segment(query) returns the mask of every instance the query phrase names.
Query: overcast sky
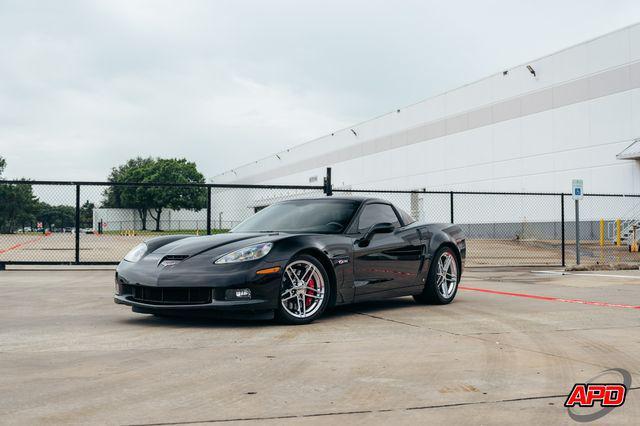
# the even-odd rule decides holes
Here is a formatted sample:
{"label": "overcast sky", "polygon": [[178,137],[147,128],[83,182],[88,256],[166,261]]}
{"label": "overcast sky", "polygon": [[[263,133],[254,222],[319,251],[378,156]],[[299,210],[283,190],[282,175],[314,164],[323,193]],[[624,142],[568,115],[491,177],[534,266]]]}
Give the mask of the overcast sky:
{"label": "overcast sky", "polygon": [[136,156],[184,157],[195,162],[207,178],[234,167],[431,96],[485,76],[639,21],[640,0],[425,1],[330,0],[180,1],[59,1],[0,0],[0,155],[8,160],[5,178],[104,180],[112,167]]}

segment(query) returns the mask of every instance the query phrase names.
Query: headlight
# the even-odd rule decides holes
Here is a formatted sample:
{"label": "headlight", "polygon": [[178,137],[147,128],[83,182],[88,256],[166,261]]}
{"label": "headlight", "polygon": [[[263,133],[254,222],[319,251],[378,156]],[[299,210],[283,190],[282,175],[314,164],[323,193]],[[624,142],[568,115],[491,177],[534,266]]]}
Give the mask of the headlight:
{"label": "headlight", "polygon": [[214,261],[215,264],[235,263],[259,259],[267,255],[273,247],[273,243],[261,243],[251,246],[245,247],[227,254]]}
{"label": "headlight", "polygon": [[137,262],[144,256],[147,251],[147,246],[145,243],[141,243],[136,246],[129,252],[127,254],[124,258],[124,260],[135,263],[136,262]]}

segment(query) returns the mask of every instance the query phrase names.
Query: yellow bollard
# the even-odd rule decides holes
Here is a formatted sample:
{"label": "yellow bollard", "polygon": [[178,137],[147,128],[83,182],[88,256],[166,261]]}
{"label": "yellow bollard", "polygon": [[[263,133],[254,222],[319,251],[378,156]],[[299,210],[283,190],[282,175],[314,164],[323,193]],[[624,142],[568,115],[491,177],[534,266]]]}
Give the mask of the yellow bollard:
{"label": "yellow bollard", "polygon": [[616,244],[617,246],[621,246],[621,219],[617,219],[616,222]]}
{"label": "yellow bollard", "polygon": [[604,241],[605,237],[604,232],[604,219],[600,219],[600,246],[603,247],[604,245]]}
{"label": "yellow bollard", "polygon": [[640,248],[638,243],[636,231],[637,231],[637,226],[633,224],[632,231],[632,241],[629,247],[629,251],[632,252],[636,252],[636,253],[640,251]]}

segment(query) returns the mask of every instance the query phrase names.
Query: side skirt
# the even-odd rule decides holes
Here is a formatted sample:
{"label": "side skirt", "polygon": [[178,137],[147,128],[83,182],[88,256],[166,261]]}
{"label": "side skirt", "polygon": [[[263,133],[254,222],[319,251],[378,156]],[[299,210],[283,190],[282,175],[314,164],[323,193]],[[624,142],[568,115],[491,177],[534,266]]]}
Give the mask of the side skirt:
{"label": "side skirt", "polygon": [[412,295],[419,294],[423,291],[424,285],[420,284],[422,285],[416,286],[412,286],[395,289],[363,294],[355,296],[354,302],[359,302],[371,300],[375,300],[389,298],[399,297]]}

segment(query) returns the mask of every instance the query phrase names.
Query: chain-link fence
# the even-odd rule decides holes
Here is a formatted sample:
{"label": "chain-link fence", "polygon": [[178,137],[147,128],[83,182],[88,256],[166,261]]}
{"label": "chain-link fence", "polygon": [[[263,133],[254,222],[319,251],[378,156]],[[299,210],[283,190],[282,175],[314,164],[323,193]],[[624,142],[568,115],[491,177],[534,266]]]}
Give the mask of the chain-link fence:
{"label": "chain-link fence", "polygon": [[170,234],[207,235],[226,232],[256,212],[274,202],[286,199],[324,196],[324,188],[320,186],[214,185],[206,184],[129,184],[57,182],[49,183],[30,181],[0,181],[0,264],[88,264],[117,263],[135,245],[152,237]]}
{"label": "chain-link fence", "polygon": [[[435,223],[455,223],[463,228],[466,236],[468,266],[560,266],[576,264],[576,237],[574,201],[569,194],[553,193],[456,192],[451,192],[348,189],[332,189],[336,195],[353,195],[385,199],[409,213],[417,220]],[[610,263],[640,263],[640,253],[629,251],[633,226],[640,225],[640,195],[604,194],[586,194],[580,202],[580,222],[581,264]],[[640,238],[640,228],[636,238]]]}
{"label": "chain-link fence", "polygon": [[[575,205],[569,194],[532,193],[458,192],[370,190],[345,188],[331,189],[330,185],[320,186],[187,184],[131,184],[17,181],[0,181],[0,263],[49,263],[80,264],[116,263],[136,244],[154,236],[169,234],[207,235],[225,232],[261,209],[278,201],[297,198],[321,197],[326,195],[372,197],[388,200],[420,221],[436,223],[456,223],[464,229],[467,240],[467,266],[562,265],[575,263]],[[591,194],[580,201],[580,235],[582,263],[640,262],[640,254],[629,251],[633,227],[640,225],[640,195]]]}
{"label": "chain-link fence", "polygon": [[[586,194],[579,204],[579,231],[576,233],[575,208],[575,203],[571,196],[565,196],[564,212],[565,218],[566,254],[567,262],[575,265],[576,257],[576,234],[579,234],[581,263],[635,263],[640,262],[640,253],[630,251],[630,246],[633,241],[632,229],[640,224],[640,197],[636,195]],[[640,234],[635,237],[638,242]]]}

